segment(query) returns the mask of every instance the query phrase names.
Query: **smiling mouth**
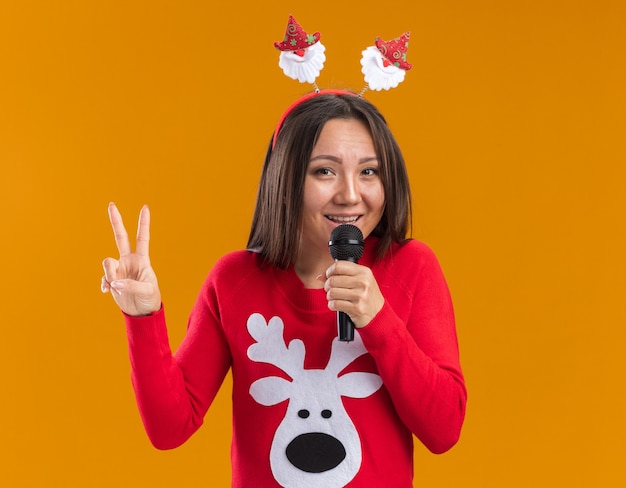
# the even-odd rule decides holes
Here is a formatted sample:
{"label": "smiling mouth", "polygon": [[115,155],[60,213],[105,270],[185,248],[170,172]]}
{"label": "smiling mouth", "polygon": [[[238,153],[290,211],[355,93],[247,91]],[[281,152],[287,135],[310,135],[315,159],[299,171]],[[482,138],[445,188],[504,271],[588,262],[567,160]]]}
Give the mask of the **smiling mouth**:
{"label": "smiling mouth", "polygon": [[361,217],[359,216],[349,216],[351,217],[335,216],[327,215],[326,218],[331,221],[335,223],[342,224],[347,224],[345,223],[353,224]]}

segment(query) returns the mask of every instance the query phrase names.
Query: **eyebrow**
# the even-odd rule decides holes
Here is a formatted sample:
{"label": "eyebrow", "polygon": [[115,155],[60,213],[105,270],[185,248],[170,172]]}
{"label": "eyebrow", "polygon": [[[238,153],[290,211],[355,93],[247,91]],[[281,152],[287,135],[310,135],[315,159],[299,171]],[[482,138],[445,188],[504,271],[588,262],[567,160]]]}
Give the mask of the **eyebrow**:
{"label": "eyebrow", "polygon": [[[329,160],[337,163],[342,164],[341,158],[331,155],[326,155],[322,154],[310,159],[309,163],[319,160]],[[368,163],[374,161],[378,161],[378,158],[375,156],[369,156],[360,159],[358,164],[363,164]]]}

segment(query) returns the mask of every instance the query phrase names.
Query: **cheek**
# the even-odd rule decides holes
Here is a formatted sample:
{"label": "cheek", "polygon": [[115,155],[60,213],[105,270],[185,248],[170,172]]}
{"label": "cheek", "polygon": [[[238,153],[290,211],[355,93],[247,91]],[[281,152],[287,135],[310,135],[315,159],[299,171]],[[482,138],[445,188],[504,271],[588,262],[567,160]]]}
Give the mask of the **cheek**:
{"label": "cheek", "polygon": [[329,199],[332,194],[327,187],[316,185],[305,185],[304,191],[303,204],[304,208],[316,210],[323,206]]}
{"label": "cheek", "polygon": [[305,221],[309,221],[318,213],[320,208],[319,197],[315,192],[309,192],[305,194],[303,199],[302,210],[302,216]]}
{"label": "cheek", "polygon": [[384,188],[383,188],[382,184],[371,187],[367,194],[368,201],[370,206],[373,210],[377,210],[381,212],[384,210],[385,204]]}

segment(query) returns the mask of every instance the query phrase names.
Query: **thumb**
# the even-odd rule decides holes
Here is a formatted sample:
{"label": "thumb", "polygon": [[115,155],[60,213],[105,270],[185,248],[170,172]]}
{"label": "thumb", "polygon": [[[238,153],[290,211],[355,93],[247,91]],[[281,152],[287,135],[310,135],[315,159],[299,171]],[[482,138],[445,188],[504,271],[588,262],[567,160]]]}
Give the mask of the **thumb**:
{"label": "thumb", "polygon": [[149,296],[153,293],[154,287],[152,283],[146,282],[142,282],[134,280],[128,279],[117,279],[110,282],[110,287],[119,292],[123,292],[128,295]]}

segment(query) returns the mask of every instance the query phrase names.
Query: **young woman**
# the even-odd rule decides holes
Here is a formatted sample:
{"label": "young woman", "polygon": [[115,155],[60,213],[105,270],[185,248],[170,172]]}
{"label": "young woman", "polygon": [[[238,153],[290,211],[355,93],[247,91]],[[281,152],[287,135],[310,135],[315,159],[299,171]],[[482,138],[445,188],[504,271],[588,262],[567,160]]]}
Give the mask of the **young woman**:
{"label": "young woman", "polygon": [[[120,214],[112,203],[109,212],[120,257],[104,259],[103,292],[110,292],[126,318],[134,388],[145,428],[153,444],[162,450],[179,446],[200,427],[204,416],[229,369],[233,378],[233,416],[232,465],[234,487],[412,487],[413,474],[413,434],[433,453],[445,452],[457,442],[465,414],[466,392],[459,357],[452,304],[444,277],[434,253],[422,242],[406,238],[411,216],[410,190],[403,156],[382,115],[367,101],[349,92],[325,91],[304,97],[289,108],[276,130],[266,156],[247,249],[228,254],[217,262],[203,285],[189,319],[187,335],[175,354],[170,353],[164,313],[156,277],[149,260],[149,211],[145,206],[140,215],[136,252],[132,252]],[[329,236],[336,226],[347,223],[357,226],[365,237],[364,253],[359,262],[333,261],[328,248]],[[357,329],[354,342],[337,341],[337,311],[347,313]]]}

